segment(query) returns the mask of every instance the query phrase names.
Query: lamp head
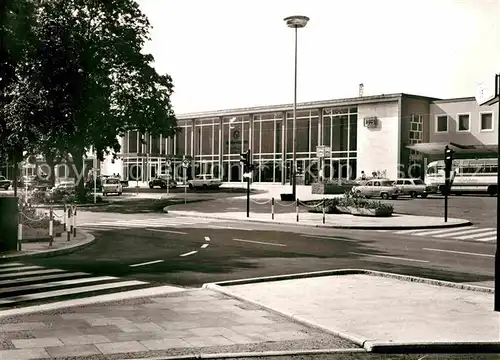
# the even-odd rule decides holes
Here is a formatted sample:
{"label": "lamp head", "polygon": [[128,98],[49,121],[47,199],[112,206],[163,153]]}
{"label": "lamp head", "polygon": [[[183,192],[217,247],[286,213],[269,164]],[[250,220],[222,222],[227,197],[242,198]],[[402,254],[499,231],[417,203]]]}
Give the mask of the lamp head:
{"label": "lamp head", "polygon": [[305,27],[310,19],[306,16],[296,15],[292,16],[291,16],[284,18],[284,20],[287,26],[291,28],[301,28]]}

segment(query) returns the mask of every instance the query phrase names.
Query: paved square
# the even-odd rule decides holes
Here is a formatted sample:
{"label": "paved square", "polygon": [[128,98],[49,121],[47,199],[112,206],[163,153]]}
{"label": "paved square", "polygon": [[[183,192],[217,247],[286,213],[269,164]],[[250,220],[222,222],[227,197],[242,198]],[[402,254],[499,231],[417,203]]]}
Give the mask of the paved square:
{"label": "paved square", "polygon": [[103,359],[121,354],[133,354],[135,358],[200,353],[217,353],[278,350],[289,349],[352,348],[357,346],[349,342],[290,321],[255,306],[207,289],[197,289],[161,296],[65,309],[55,311],[0,319],[0,359],[42,359],[89,356],[93,359]]}

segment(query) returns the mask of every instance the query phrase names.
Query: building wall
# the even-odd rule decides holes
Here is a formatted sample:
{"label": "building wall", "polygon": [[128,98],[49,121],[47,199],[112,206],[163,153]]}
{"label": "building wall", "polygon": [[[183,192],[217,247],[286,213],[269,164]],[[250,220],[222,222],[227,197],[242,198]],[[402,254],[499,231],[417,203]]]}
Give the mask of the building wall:
{"label": "building wall", "polygon": [[[398,114],[399,110],[398,100],[390,102],[369,104],[362,104],[358,106],[357,141],[357,159],[358,157],[357,171],[359,176],[362,170],[369,176],[373,172],[379,172],[389,178],[393,179],[397,178],[400,147],[399,139],[400,135],[400,123]],[[364,117],[378,117],[378,128],[370,129],[364,126]]]}
{"label": "building wall", "polygon": [[401,104],[401,132],[400,163],[400,173],[399,177],[407,177],[416,178],[424,176],[425,163],[429,160],[426,156],[413,150],[408,149],[407,146],[412,144],[429,142],[429,130],[431,126],[430,121],[430,106],[431,100],[427,98],[410,96],[403,96]]}
{"label": "building wall", "polygon": [[[465,145],[493,145],[498,144],[498,125],[499,121],[498,114],[498,104],[490,106],[479,106],[474,98],[465,98],[463,99],[436,101],[430,105],[431,126],[429,130],[429,142],[453,142]],[[470,127],[469,131],[457,131],[458,114],[470,114]],[[481,130],[481,113],[492,113],[492,120],[493,130]],[[437,120],[438,115],[448,115],[448,128],[446,132],[436,132]]]}

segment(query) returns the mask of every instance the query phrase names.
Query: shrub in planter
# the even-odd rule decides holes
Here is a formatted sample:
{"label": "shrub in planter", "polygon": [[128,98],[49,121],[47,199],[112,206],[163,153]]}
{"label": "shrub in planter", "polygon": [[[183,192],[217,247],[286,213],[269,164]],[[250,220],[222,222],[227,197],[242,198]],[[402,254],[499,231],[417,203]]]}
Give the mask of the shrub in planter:
{"label": "shrub in planter", "polygon": [[323,206],[325,209],[325,213],[332,214],[337,214],[342,213],[338,210],[337,206],[339,203],[339,199],[335,198],[331,198],[333,199],[325,199],[324,202],[317,203],[317,205],[313,208],[308,210],[309,212],[316,213],[322,213],[323,211]]}
{"label": "shrub in planter", "polygon": [[385,217],[392,216],[394,209],[393,204],[388,204],[382,203],[378,201],[365,200],[364,202],[358,202],[351,208],[351,212],[353,215],[366,216]]}

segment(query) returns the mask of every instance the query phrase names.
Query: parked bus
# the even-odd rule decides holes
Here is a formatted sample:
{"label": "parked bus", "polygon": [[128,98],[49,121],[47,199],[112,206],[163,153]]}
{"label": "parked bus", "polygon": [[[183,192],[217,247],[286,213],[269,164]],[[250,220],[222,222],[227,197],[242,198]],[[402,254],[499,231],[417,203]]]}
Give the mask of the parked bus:
{"label": "parked bus", "polygon": [[[492,196],[497,195],[497,184],[498,160],[494,158],[487,158],[483,159],[460,159],[453,160],[452,169],[454,172],[454,178],[450,192],[457,195],[464,193],[486,193]],[[425,181],[426,185],[440,192],[444,185],[445,176],[444,172],[445,166],[443,159],[438,161],[434,161],[428,164],[426,172]]]}

